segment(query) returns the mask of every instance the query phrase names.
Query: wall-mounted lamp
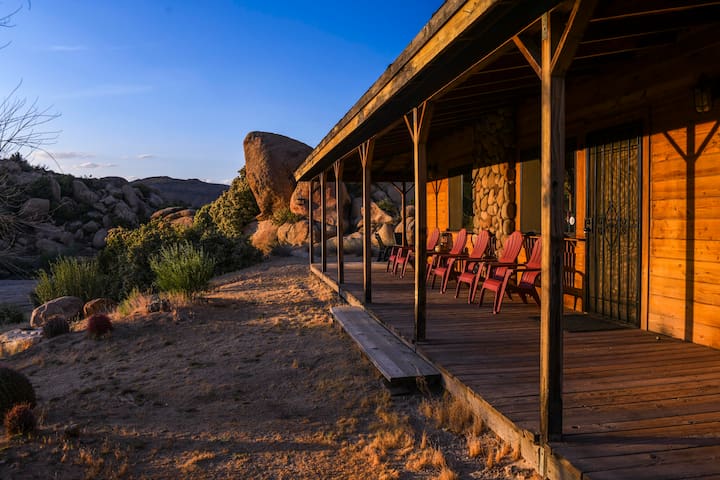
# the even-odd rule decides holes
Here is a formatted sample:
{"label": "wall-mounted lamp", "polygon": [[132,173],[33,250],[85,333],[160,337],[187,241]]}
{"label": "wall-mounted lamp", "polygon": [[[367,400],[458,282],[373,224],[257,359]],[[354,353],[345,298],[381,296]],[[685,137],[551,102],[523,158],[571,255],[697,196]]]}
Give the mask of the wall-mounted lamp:
{"label": "wall-mounted lamp", "polygon": [[712,108],[713,104],[713,85],[705,75],[701,75],[696,85],[693,89],[693,99],[696,112],[701,113],[709,112]]}

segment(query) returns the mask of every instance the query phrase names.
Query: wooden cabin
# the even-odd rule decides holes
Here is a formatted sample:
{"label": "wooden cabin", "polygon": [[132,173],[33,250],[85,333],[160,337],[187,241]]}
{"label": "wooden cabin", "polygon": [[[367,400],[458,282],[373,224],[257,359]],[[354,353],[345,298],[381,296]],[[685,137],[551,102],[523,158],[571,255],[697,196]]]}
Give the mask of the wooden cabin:
{"label": "wooden cabin", "polygon": [[[541,323],[541,437],[546,441],[562,433],[562,307],[580,308],[641,329],[720,349],[720,34],[720,2],[703,0],[447,0],[404,51],[335,126],[296,171],[296,179],[324,183],[327,178],[362,182],[365,199],[369,201],[369,184],[380,181],[414,182],[416,257],[422,261],[428,229],[490,229],[500,244],[515,230],[543,235],[543,255]],[[425,340],[425,292],[423,262],[419,260],[415,284],[415,341]],[[373,302],[368,235],[365,259],[365,302]],[[338,283],[343,283],[341,252],[337,257]],[[571,276],[566,275],[568,262],[574,263]]]}

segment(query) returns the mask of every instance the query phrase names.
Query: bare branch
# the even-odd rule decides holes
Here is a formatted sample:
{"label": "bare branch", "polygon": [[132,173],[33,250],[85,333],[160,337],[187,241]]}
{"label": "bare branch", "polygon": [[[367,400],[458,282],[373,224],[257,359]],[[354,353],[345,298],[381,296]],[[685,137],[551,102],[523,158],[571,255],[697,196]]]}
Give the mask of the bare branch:
{"label": "bare branch", "polygon": [[17,98],[17,92],[21,84],[17,85],[0,103],[0,157],[7,157],[24,149],[32,151],[41,150],[45,147],[54,143],[57,139],[60,131],[47,129],[46,125],[61,115],[51,111],[52,107],[41,109],[38,105],[38,99],[30,102],[25,98]]}

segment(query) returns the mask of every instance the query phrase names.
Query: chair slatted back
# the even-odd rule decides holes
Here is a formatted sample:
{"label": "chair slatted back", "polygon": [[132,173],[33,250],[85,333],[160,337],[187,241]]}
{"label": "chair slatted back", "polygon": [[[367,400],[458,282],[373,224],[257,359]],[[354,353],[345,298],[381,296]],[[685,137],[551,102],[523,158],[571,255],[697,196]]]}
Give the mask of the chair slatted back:
{"label": "chair slatted back", "polygon": [[538,237],[535,241],[532,250],[531,256],[525,266],[529,269],[538,269],[533,271],[523,271],[518,283],[530,286],[534,284],[537,278],[540,274],[540,269],[542,265],[542,238]]}
{"label": "chair slatted back", "polygon": [[[497,260],[501,263],[515,263],[520,252],[523,246],[523,237],[522,232],[515,231],[507,239],[504,246],[502,256]],[[508,267],[500,267],[495,270],[494,277],[499,278],[503,278]]]}
{"label": "chair slatted back", "polygon": [[463,227],[458,233],[452,248],[449,253],[455,255],[462,253],[465,246],[467,235],[467,231]]}
{"label": "chair slatted back", "polygon": [[437,244],[438,240],[439,240],[440,232],[438,228],[434,228],[436,229],[433,229],[428,237],[427,242],[427,249],[428,251],[433,250]]}

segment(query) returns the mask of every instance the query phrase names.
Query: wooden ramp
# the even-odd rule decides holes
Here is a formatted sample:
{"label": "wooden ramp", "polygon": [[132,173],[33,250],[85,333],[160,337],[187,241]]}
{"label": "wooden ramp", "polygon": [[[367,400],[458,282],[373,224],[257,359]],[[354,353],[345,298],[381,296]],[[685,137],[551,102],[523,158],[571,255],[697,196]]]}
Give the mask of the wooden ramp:
{"label": "wooden ramp", "polygon": [[331,307],[331,311],[336,320],[357,344],[391,385],[398,385],[410,381],[415,382],[417,378],[423,378],[430,383],[440,378],[440,373],[435,367],[420,356],[374,319],[362,307],[346,306]]}

